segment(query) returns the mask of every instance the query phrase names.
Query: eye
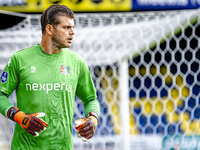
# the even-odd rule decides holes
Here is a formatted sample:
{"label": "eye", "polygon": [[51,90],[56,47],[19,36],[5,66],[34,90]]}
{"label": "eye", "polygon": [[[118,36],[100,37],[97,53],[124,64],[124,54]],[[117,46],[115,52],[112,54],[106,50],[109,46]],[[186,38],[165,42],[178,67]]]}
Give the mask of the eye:
{"label": "eye", "polygon": [[67,26],[64,28],[69,29],[73,29],[75,27],[71,26]]}

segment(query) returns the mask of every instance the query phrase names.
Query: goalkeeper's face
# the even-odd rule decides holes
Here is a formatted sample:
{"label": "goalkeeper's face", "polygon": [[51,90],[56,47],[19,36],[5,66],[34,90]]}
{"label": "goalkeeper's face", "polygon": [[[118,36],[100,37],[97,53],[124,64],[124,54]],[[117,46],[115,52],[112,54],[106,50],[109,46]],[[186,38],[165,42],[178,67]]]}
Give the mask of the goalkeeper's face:
{"label": "goalkeeper's face", "polygon": [[52,36],[52,40],[54,45],[55,46],[60,49],[61,48],[70,47],[73,39],[74,33],[75,35],[74,30],[74,20],[65,16],[58,16],[59,24],[54,28]]}

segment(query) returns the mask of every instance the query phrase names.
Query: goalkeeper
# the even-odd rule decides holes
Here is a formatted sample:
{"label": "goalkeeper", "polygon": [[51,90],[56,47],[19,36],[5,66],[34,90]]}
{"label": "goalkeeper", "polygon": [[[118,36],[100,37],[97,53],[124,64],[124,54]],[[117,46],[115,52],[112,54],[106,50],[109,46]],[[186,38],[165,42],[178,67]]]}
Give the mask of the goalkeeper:
{"label": "goalkeeper", "polygon": [[[93,84],[89,69],[84,60],[76,53],[68,49],[71,45],[74,35],[74,13],[67,7],[63,5],[59,5],[55,4],[46,9],[41,16],[41,20],[42,38],[40,44],[18,51],[12,55],[1,76],[0,87],[0,113],[12,120],[16,122],[14,133],[11,145],[11,150],[50,150],[54,149],[59,150],[73,150],[72,126],[74,113],[74,100],[76,94],[82,101],[85,108],[85,116],[84,121],[76,127],[79,135],[88,140],[92,137],[97,126],[99,113],[100,113],[99,104],[97,100],[96,91]],[[14,90],[16,91],[17,103],[15,108],[8,98]]]}

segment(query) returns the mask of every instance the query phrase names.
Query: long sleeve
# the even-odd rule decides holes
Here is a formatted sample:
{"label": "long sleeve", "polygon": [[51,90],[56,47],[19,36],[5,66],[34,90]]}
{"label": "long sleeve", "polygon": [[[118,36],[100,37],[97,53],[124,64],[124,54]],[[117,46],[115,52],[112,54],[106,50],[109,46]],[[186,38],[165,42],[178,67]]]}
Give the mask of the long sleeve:
{"label": "long sleeve", "polygon": [[0,91],[0,113],[4,115],[6,117],[7,117],[6,113],[9,108],[12,107],[13,107],[13,105],[10,101],[5,94]]}
{"label": "long sleeve", "polygon": [[14,55],[13,54],[11,58],[8,62],[1,76],[0,85],[0,113],[6,116],[6,111],[7,113],[8,108],[13,107],[13,105],[8,98],[12,93],[17,86],[18,84],[18,77],[17,64],[18,64]]}
{"label": "long sleeve", "polygon": [[97,113],[99,117],[100,113],[100,111],[99,102],[95,99],[93,100],[91,100],[84,104],[85,110],[85,115],[86,117],[88,113],[93,111]]}
{"label": "long sleeve", "polygon": [[81,75],[80,75],[77,87],[76,94],[82,101],[85,107],[85,115],[86,117],[88,113],[92,111],[96,112],[99,116],[100,112],[99,103],[97,99],[96,90],[94,86],[93,81],[88,67],[85,61],[82,65]]}

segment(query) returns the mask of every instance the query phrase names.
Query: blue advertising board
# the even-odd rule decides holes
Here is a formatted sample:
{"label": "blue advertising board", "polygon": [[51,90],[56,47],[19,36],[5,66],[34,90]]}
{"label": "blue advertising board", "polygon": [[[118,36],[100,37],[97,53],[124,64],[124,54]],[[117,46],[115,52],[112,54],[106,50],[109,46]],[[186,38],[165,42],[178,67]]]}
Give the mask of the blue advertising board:
{"label": "blue advertising board", "polygon": [[143,10],[170,10],[187,9],[195,9],[200,7],[200,0],[132,0],[132,11]]}

